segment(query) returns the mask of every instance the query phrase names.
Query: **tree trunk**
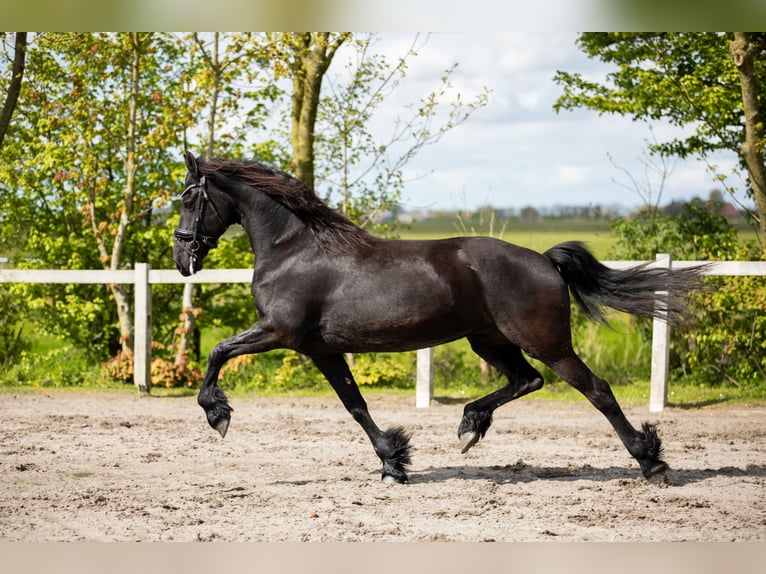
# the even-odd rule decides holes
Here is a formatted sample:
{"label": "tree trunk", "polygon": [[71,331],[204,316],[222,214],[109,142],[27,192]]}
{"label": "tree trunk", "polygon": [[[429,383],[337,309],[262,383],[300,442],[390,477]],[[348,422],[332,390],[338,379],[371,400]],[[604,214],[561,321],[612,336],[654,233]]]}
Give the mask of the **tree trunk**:
{"label": "tree trunk", "polygon": [[15,35],[15,41],[14,58],[12,66],[12,73],[4,105],[0,113],[0,149],[10,123],[21,89],[24,70],[27,42],[27,32],[17,32]]}
{"label": "tree trunk", "polygon": [[[138,105],[140,81],[141,47],[141,39],[139,33],[131,32],[130,37],[132,48],[130,89],[129,98],[129,110],[126,158],[126,181],[124,193],[124,203],[121,213],[110,259],[110,269],[115,270],[119,269],[128,229],[131,220],[133,209],[133,202],[135,191],[137,166],[136,153],[138,122]],[[111,289],[116,302],[121,334],[121,340],[123,352],[133,352],[133,325],[128,296],[124,285],[114,285]]]}
{"label": "tree trunk", "polygon": [[323,77],[327,70],[337,50],[350,34],[339,34],[332,38],[330,33],[298,33],[292,48],[294,54],[293,71],[292,118],[291,131],[292,161],[291,170],[296,178],[312,189],[314,188],[314,156],[315,126]]}
{"label": "tree trunk", "polygon": [[750,42],[749,34],[745,32],[734,32],[734,38],[729,47],[734,63],[739,72],[745,121],[745,140],[741,150],[749,173],[760,226],[762,240],[766,240],[766,164],[764,160],[764,145],[766,141],[766,134],[758,105],[759,87],[756,75],[755,64],[757,49],[755,45]]}
{"label": "tree trunk", "polygon": [[179,343],[174,362],[177,367],[183,367],[188,360],[189,355],[192,350],[195,330],[195,322],[193,302],[194,296],[194,284],[190,283],[185,283],[182,298],[182,311],[180,319],[182,324],[180,330]]}

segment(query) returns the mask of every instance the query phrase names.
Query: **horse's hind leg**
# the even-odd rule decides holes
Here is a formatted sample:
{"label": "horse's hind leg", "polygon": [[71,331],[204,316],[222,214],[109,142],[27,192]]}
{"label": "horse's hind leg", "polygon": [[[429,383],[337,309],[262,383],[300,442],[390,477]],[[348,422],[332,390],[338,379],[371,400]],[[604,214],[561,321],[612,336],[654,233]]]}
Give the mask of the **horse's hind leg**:
{"label": "horse's hind leg", "polygon": [[662,444],[654,426],[648,423],[643,423],[641,431],[636,430],[626,418],[614,396],[608,383],[593,374],[573,351],[562,359],[548,363],[561,377],[585,396],[610,422],[628,451],[638,462],[645,477],[652,480],[662,480],[669,466],[662,459]]}
{"label": "horse's hind leg", "polygon": [[537,390],[543,386],[542,376],[526,361],[518,347],[510,343],[498,333],[494,338],[473,336],[468,338],[473,350],[491,365],[498,369],[509,381],[506,386],[488,395],[466,405],[458,430],[458,434],[461,444],[461,452],[465,453],[485,435],[491,424],[494,410],[510,401]]}
{"label": "horse's hind leg", "polygon": [[410,455],[409,434],[401,427],[395,427],[382,432],[370,415],[365,401],[362,396],[343,356],[338,354],[328,356],[311,356],[312,360],[332,386],[346,408],[362,427],[368,436],[376,453],[383,463],[382,478],[383,482],[402,483],[409,482],[406,472],[410,462]]}

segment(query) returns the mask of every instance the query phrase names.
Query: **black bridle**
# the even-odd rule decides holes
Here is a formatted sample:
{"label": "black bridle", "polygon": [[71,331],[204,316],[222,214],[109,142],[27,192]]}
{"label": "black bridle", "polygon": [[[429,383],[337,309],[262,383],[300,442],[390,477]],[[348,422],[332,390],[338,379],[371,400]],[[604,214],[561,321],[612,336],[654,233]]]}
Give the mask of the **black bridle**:
{"label": "black bridle", "polygon": [[174,232],[174,237],[184,251],[188,253],[190,257],[190,270],[193,275],[194,272],[193,266],[197,259],[197,254],[202,244],[206,245],[210,249],[216,248],[218,244],[217,238],[210,235],[206,235],[202,229],[201,224],[205,209],[208,204],[210,205],[220,222],[226,227],[226,223],[208,194],[206,177],[203,174],[198,183],[188,185],[183,191],[179,197],[183,199],[185,195],[195,189],[202,190],[197,200],[197,205],[193,227],[192,231],[178,227]]}

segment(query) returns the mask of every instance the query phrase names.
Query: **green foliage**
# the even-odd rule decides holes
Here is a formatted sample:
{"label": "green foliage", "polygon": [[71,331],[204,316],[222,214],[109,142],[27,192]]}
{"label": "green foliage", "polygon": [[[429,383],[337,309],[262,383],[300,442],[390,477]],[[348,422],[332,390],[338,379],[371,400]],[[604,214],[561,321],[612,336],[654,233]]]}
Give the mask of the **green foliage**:
{"label": "green foliage", "polygon": [[[171,265],[168,233],[161,224],[163,214],[152,209],[164,205],[180,178],[180,161],[170,154],[182,135],[185,104],[184,83],[174,65],[181,52],[179,46],[166,34],[52,34],[38,34],[30,45],[24,87],[14,119],[0,154],[0,251],[13,250],[19,257],[17,267],[68,269],[129,268],[134,261],[146,261],[159,268]],[[109,358],[130,331],[131,316],[128,304],[120,304],[119,296],[130,302],[130,287],[90,285],[22,285],[22,296],[43,331],[73,340],[83,348],[91,361]],[[162,325],[167,307],[156,305],[156,320]]]}
{"label": "green foliage", "polygon": [[[663,156],[698,157],[707,162],[712,151],[726,150],[738,159],[738,165],[730,175],[737,181],[746,181],[748,194],[754,198],[762,233],[766,228],[766,203],[762,186],[763,179],[765,139],[762,120],[766,111],[766,101],[758,87],[766,85],[766,33],[747,33],[748,52],[752,57],[752,65],[740,66],[730,51],[736,34],[707,32],[661,33],[599,33],[582,33],[576,43],[584,53],[614,66],[603,81],[593,81],[578,73],[559,71],[553,79],[563,87],[563,93],[554,106],[555,111],[585,108],[599,113],[620,114],[648,123],[660,120],[685,128],[679,136],[650,144],[649,151]],[[717,166],[707,164],[719,182],[725,185],[728,177]]]}
{"label": "green foliage", "polygon": [[38,351],[31,347],[27,350],[20,352],[14,363],[0,372],[0,385],[15,387],[19,386],[40,387],[67,387],[89,385],[98,381],[98,372],[94,367],[90,366],[84,350],[71,345],[59,345],[47,351]]}
{"label": "green foliage", "polygon": [[416,354],[412,352],[404,353],[359,354],[354,356],[353,374],[358,384],[364,386],[378,386],[392,388],[410,388],[414,389],[416,373]]}
{"label": "green foliage", "polygon": [[[762,385],[766,380],[766,318],[763,311],[766,306],[766,280],[762,277],[716,277],[707,279],[708,289],[689,295],[688,321],[671,330],[671,368],[686,381],[713,385],[732,384],[739,386]],[[671,217],[652,210],[641,212],[634,218],[617,221],[614,225],[616,243],[615,258],[650,260],[659,252],[669,253],[677,260],[756,260],[762,257],[762,251],[755,244],[740,244],[734,227],[714,210],[715,206],[701,202],[692,202],[678,217]],[[639,328],[648,342],[651,336],[651,323],[647,320],[638,320]]]}
{"label": "green foliage", "polygon": [[654,209],[643,209],[633,216],[613,221],[612,230],[615,244],[610,256],[617,259],[638,260],[653,260],[658,253],[669,253],[677,260],[720,260],[736,257],[739,246],[737,231],[726,218],[716,212],[716,204],[696,200],[684,205],[682,213],[674,217],[662,213]]}
{"label": "green foliage", "polygon": [[574,307],[572,314],[572,337],[575,350],[584,362],[600,377],[615,385],[625,385],[648,379],[650,375],[651,359],[651,340],[645,339],[639,331],[635,329],[629,316],[621,313],[613,313],[608,316],[609,324],[605,325],[593,321],[584,315],[579,308]]}
{"label": "green foliage", "polygon": [[[276,350],[260,355],[239,356],[229,361],[222,369],[220,379],[226,387],[241,390],[253,390],[282,392],[307,390],[314,391],[329,388],[327,382],[309,359],[293,351],[285,350]],[[379,388],[414,388],[415,374],[415,353],[380,353],[378,354],[357,354],[353,356],[352,372],[358,385]]]}
{"label": "green foliage", "polygon": [[219,379],[224,388],[242,391],[267,391],[271,390],[281,393],[288,391],[320,390],[327,387],[327,383],[313,364],[309,359],[293,351],[285,350],[275,350],[264,354],[239,356],[227,362],[221,371]]}
{"label": "green foliage", "polygon": [[714,289],[709,293],[698,294],[693,299],[693,305],[697,311],[698,323],[679,329],[679,337],[683,339],[685,353],[680,357],[682,371],[693,380],[722,385],[733,384],[738,387],[766,386],[766,288],[766,277],[725,277],[712,281]]}
{"label": "green foliage", "polygon": [[678,126],[694,126],[692,131],[672,140],[656,144],[651,148],[666,155],[688,156],[719,149],[728,149],[739,155],[745,119],[741,117],[741,96],[739,78],[728,51],[731,35],[718,33],[600,33],[581,33],[577,43],[581,50],[590,57],[615,65],[615,71],[608,74],[605,83],[593,82],[576,73],[557,72],[554,80],[565,88],[555,106],[556,110],[584,107],[602,113],[616,113],[647,121],[665,119]]}
{"label": "green foliage", "polygon": [[0,323],[0,370],[4,370],[19,359],[20,354],[30,346],[28,336],[25,332],[23,318],[26,313],[26,306],[18,291],[17,286],[0,284],[0,315],[3,319]]}

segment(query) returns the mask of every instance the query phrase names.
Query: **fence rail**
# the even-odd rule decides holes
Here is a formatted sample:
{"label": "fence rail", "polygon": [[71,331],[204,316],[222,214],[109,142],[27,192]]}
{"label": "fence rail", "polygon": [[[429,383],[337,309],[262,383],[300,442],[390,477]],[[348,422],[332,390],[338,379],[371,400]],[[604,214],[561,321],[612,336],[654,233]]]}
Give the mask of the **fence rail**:
{"label": "fence rail", "polygon": [[[174,269],[151,269],[147,263],[136,263],[133,270],[56,270],[0,269],[0,283],[43,283],[134,284],[134,384],[140,392],[149,393],[151,388],[151,353],[152,327],[151,284],[216,283],[250,283],[253,275],[253,269],[204,269],[190,277],[183,277]],[[669,325],[661,319],[654,319],[653,326],[651,384],[649,411],[658,412],[664,409],[667,399],[669,341]],[[428,407],[433,395],[433,349],[420,349],[417,354],[416,407]],[[704,273],[709,276],[766,276],[766,262],[748,261],[725,261],[711,263]],[[687,268],[709,262],[691,261],[673,261],[669,254],[658,254],[652,265],[667,268]],[[624,269],[641,263],[634,261],[604,261],[611,268]],[[658,298],[664,297],[664,293],[658,291]]]}

